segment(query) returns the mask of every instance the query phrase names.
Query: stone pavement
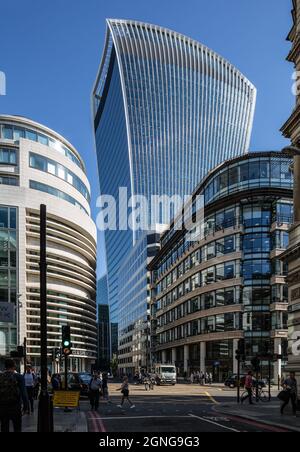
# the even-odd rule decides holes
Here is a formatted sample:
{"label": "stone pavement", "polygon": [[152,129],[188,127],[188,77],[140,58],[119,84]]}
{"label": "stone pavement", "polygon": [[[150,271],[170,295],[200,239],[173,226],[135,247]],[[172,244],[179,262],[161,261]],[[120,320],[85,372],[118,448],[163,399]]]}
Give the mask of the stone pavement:
{"label": "stone pavement", "polygon": [[[88,432],[87,420],[84,412],[76,409],[69,412],[64,412],[64,409],[54,408],[54,432]],[[34,415],[25,415],[23,418],[23,432],[37,432],[37,402],[36,404],[36,409]]]}
{"label": "stone pavement", "polygon": [[254,405],[250,405],[246,402],[242,405],[235,402],[230,402],[221,404],[214,409],[216,411],[225,415],[247,419],[255,422],[255,421],[269,425],[280,427],[291,430],[291,431],[300,432],[300,412],[298,412],[298,416],[297,418],[293,416],[291,407],[286,407],[283,417],[280,413],[280,401],[274,398],[273,398],[271,402],[261,402],[257,404],[254,401]]}

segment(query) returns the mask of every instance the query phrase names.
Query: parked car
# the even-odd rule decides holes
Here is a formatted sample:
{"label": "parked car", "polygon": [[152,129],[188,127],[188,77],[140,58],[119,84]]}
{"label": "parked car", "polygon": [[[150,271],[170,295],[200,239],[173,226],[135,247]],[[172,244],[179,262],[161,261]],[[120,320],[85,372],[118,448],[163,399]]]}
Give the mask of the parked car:
{"label": "parked car", "polygon": [[[224,385],[232,389],[237,387],[238,379],[238,375],[234,374],[233,375],[229,377],[225,380]],[[241,385],[244,386],[246,375],[245,376],[244,374],[240,376]]]}
{"label": "parked car", "polygon": [[[87,397],[89,392],[89,384],[91,377],[91,375],[87,374],[70,372],[69,374],[68,372],[68,390],[79,391],[80,391],[80,395],[84,397]],[[65,382],[65,378],[64,374],[61,374],[62,389],[64,389]]]}
{"label": "parked car", "polygon": [[[236,374],[233,374],[233,375],[229,377],[225,380],[224,385],[232,389],[237,387],[238,377]],[[258,386],[262,388],[264,388],[266,387],[268,383],[266,379],[259,379],[258,382]],[[244,387],[245,383],[246,375],[242,373],[240,377],[241,387]],[[253,376],[254,382],[254,386],[255,384],[255,379]]]}

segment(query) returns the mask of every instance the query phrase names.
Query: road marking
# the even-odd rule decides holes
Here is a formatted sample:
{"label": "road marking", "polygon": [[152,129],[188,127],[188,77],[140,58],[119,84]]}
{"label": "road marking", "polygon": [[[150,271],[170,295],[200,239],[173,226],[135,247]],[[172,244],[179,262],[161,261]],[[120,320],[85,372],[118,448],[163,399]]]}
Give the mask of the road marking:
{"label": "road marking", "polygon": [[[162,418],[173,419],[180,419],[186,418],[190,417],[185,415],[179,416],[160,416],[151,415],[147,416],[129,416],[125,419],[131,420],[132,419],[158,419]],[[116,417],[106,417],[102,418],[106,421],[109,420],[124,420],[124,416],[120,417],[118,416],[114,416]]]}
{"label": "road marking", "polygon": [[215,405],[219,405],[220,403],[217,401],[215,399],[209,392],[206,392],[207,397],[211,400],[211,402],[215,404]]}
{"label": "road marking", "polygon": [[89,414],[89,418],[88,419],[92,421],[94,432],[99,432],[106,433],[106,429],[103,422],[102,418],[95,412],[90,411],[88,414]]}
{"label": "road marking", "polygon": [[202,417],[197,416],[193,414],[189,414],[190,417],[196,418],[204,422],[210,423],[211,424],[222,428],[223,429],[231,431],[236,433],[240,433],[240,431],[223,425],[213,421],[207,419]]}

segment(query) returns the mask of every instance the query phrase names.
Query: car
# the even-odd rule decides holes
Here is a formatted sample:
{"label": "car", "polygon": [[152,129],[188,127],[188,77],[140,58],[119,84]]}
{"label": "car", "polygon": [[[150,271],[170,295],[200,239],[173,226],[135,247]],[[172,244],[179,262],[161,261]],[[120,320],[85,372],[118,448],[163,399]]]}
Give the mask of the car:
{"label": "car", "polygon": [[[238,377],[237,373],[232,375],[225,380],[224,385],[232,389],[237,387]],[[263,379],[258,379],[258,386],[261,388],[265,388],[267,385],[267,380]],[[244,387],[245,384],[246,374],[241,374],[240,377],[241,387]],[[255,385],[255,377],[253,377],[254,381],[254,387]]]}
{"label": "car", "polygon": [[[90,374],[69,372],[68,375],[68,390],[77,391],[79,391],[81,396],[84,397],[88,397],[89,391],[89,383],[91,379],[91,375]],[[61,374],[62,389],[64,389],[65,375]]]}
{"label": "car", "polygon": [[[238,375],[234,374],[233,375],[227,378],[224,383],[225,386],[230,388],[232,389],[237,387],[238,379]],[[241,385],[243,386],[245,381],[246,375],[242,374],[240,377]]]}

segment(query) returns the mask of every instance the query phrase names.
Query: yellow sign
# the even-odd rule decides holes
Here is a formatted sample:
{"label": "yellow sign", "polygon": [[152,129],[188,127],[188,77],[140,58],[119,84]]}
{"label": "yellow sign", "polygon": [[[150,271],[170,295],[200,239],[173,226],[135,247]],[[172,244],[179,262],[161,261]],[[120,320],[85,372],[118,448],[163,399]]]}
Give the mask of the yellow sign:
{"label": "yellow sign", "polygon": [[80,392],[74,391],[55,391],[54,393],[53,402],[53,406],[56,407],[64,407],[75,408],[79,406],[79,404]]}

